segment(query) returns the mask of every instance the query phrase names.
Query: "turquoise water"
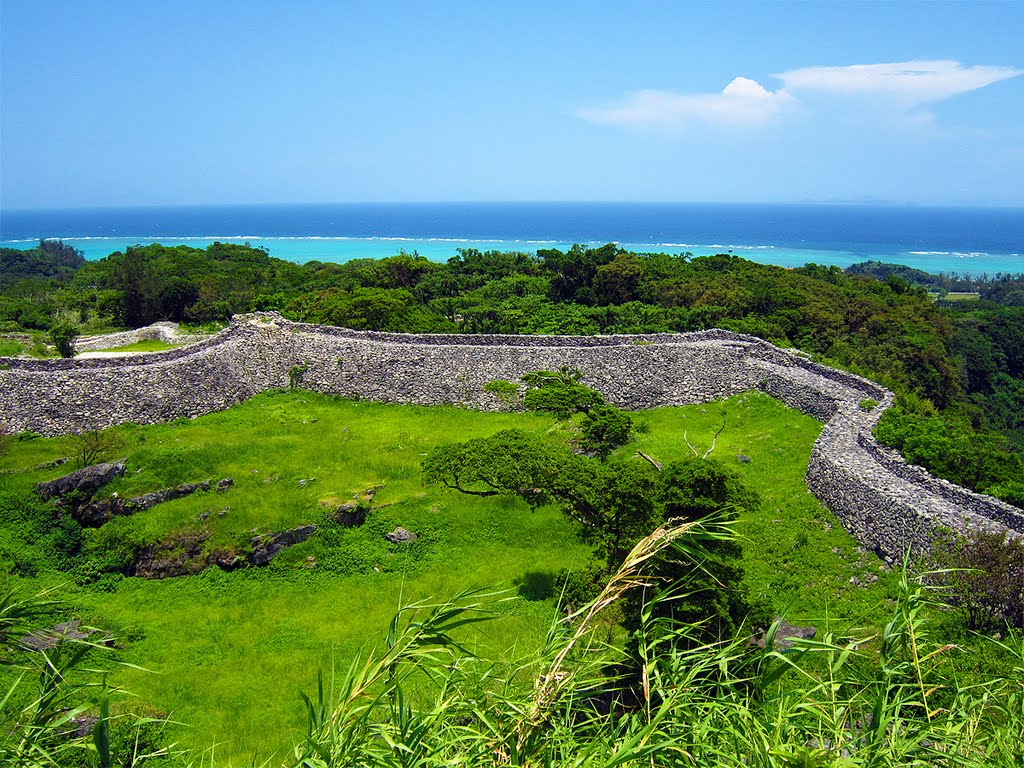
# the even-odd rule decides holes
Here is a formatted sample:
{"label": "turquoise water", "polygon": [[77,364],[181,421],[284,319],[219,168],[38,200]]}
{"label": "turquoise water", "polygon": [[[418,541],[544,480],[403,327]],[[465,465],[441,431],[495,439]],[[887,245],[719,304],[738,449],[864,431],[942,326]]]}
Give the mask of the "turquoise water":
{"label": "turquoise water", "polygon": [[755,261],[789,267],[811,262],[842,267],[870,259],[901,263],[926,271],[977,275],[1024,272],[1024,209],[933,208],[900,206],[722,204],[706,203],[355,203],[295,205],[146,207],[0,212],[1,244],[26,249],[41,237],[61,239],[82,250],[89,259],[98,259],[131,245],[155,242],[203,247],[217,240],[262,246],[273,256],[292,261],[342,262],[357,258],[379,258],[414,251],[431,260],[444,261],[456,255],[459,248],[532,252],[552,246],[564,250],[573,244],[600,245],[613,241],[633,251],[704,255],[729,251]]}
{"label": "turquoise water", "polygon": [[[384,258],[401,252],[416,253],[431,260],[442,262],[456,255],[459,249],[535,252],[539,249],[554,248],[564,250],[572,246],[573,242],[561,241],[508,239],[498,240],[443,238],[259,237],[255,236],[162,238],[158,241],[165,245],[185,245],[201,249],[214,242],[245,243],[267,249],[271,256],[299,263],[315,261],[340,263],[359,258]],[[843,267],[870,259],[903,264],[932,273],[968,273],[974,275],[1024,271],[1024,257],[1018,254],[998,254],[978,252],[873,250],[869,252],[785,247],[770,245],[747,246],[724,243],[703,244],[623,242],[618,245],[636,252],[691,253],[697,256],[728,252],[756,262],[786,267],[800,266],[809,263]],[[64,238],[68,244],[82,251],[87,259],[96,260],[132,245],[145,244],[154,240],[108,237]],[[30,248],[36,240],[21,239],[0,242],[0,247]],[[594,240],[587,245],[604,245]]]}

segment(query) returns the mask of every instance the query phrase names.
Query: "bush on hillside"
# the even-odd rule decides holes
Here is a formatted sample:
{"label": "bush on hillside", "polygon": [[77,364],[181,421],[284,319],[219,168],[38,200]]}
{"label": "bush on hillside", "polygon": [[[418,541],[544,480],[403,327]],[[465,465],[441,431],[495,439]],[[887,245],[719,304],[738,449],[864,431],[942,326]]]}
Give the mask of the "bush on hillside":
{"label": "bush on hillside", "polygon": [[591,452],[600,458],[605,459],[615,449],[629,442],[633,427],[632,419],[620,409],[606,405],[596,405],[584,416],[580,424],[582,435],[581,447],[586,451]]}
{"label": "bush on hillside", "polygon": [[541,370],[526,374],[521,378],[528,388],[524,396],[524,405],[527,409],[552,413],[561,418],[567,418],[576,413],[587,413],[594,407],[605,403],[603,396],[595,390],[580,383],[581,372],[564,367],[556,371]]}
{"label": "bush on hillside", "polygon": [[997,532],[975,529],[962,536],[949,536],[937,542],[932,557],[936,573],[933,578],[948,589],[950,602],[962,610],[969,629],[978,631],[996,629],[1005,623],[1018,628],[1024,628],[1024,543],[1018,538],[1010,538],[1007,532]]}
{"label": "bush on hillside", "polygon": [[49,332],[49,337],[55,348],[62,358],[69,358],[75,356],[75,341],[78,335],[78,330],[76,326],[66,321],[61,321],[52,326]]}

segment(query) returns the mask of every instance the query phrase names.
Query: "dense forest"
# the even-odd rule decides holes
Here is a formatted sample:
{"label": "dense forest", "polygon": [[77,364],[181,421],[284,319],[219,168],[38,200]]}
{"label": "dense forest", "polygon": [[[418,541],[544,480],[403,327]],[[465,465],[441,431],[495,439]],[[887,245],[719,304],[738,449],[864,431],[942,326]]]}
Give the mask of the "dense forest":
{"label": "dense forest", "polygon": [[[869,377],[893,389],[900,397],[878,427],[878,437],[936,474],[1019,505],[1024,502],[1024,275],[999,274],[993,277],[937,276],[895,265],[866,262],[843,270],[811,264],[793,270],[761,265],[727,254],[699,257],[631,253],[613,245],[540,250],[535,254],[461,250],[445,263],[432,262],[414,253],[342,263],[289,263],[251,246],[215,243],[204,249],[155,245],[132,247],[95,262],[85,262],[73,249],[51,240],[27,251],[0,249],[0,331],[42,331],[69,324],[85,332],[125,326],[138,327],[163,319],[199,324],[225,322],[234,313],[276,309],[290,319],[362,329],[402,332],[536,334],[594,334],[692,331],[715,327],[749,334],[808,352],[820,360]],[[948,301],[950,292],[975,294],[966,300]]]}

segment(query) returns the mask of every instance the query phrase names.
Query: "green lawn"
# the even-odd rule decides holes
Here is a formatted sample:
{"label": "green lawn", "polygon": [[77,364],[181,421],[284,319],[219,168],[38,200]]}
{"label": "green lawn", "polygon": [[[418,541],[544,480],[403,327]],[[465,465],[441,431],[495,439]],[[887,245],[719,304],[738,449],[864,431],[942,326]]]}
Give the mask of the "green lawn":
{"label": "green lawn", "polygon": [[22,353],[24,348],[22,343],[16,341],[0,339],[0,356],[16,356]]}
{"label": "green lawn", "polygon": [[[300,737],[304,718],[299,692],[313,690],[318,669],[346,668],[353,655],[379,641],[398,605],[415,600],[448,597],[464,589],[497,585],[523,596],[502,605],[502,615],[467,638],[491,658],[531,657],[557,611],[543,588],[560,569],[584,567],[591,559],[574,525],[552,507],[533,511],[515,499],[469,497],[420,485],[419,461],[432,446],[513,428],[561,434],[570,428],[547,415],[482,413],[451,407],[394,406],[331,398],[300,391],[270,392],[225,412],[166,425],[117,427],[111,454],[128,457],[128,474],[106,490],[129,496],[183,483],[232,477],[235,485],[225,493],[197,493],[87,532],[85,550],[97,552],[119,540],[151,542],[182,531],[208,532],[207,548],[244,548],[253,535],[313,523],[321,527],[311,539],[284,552],[268,568],[225,572],[213,568],[197,576],[156,581],[128,578],[79,587],[66,574],[44,572],[24,581],[34,585],[64,583],[63,596],[84,622],[110,629],[125,645],[118,658],[151,670],[114,672],[114,679],[137,694],[141,709],[168,714],[179,723],[172,731],[188,747],[216,749],[216,763],[241,766],[279,754]],[[745,543],[749,589],[797,621],[834,622],[843,627],[880,622],[891,594],[891,580],[873,556],[863,554],[805,488],[803,476],[820,424],[758,393],[701,406],[657,409],[634,414],[641,433],[620,452],[631,455],[638,449],[662,461],[691,454],[683,433],[702,455],[725,420],[713,455],[735,469],[764,501],[757,515],[738,524]],[[26,469],[76,451],[76,438],[12,441],[0,469],[18,471],[0,477],[11,493],[26,493],[35,482],[64,474],[69,468]],[[328,513],[353,495],[379,485],[375,510],[361,528],[345,529],[329,521]],[[420,535],[412,545],[390,545],[382,535],[400,524]],[[848,579],[877,573],[880,581],[854,588]]]}
{"label": "green lawn", "polygon": [[147,339],[136,342],[116,347],[108,348],[95,351],[110,352],[155,352],[173,349],[180,345],[170,344],[161,340],[153,339]]}
{"label": "green lawn", "polygon": [[[652,410],[639,414],[637,420],[649,424],[650,429],[627,448],[640,450],[662,461],[693,453],[686,440],[702,454],[710,448],[716,432],[725,423],[712,455],[734,470],[763,501],[757,515],[741,520],[737,528],[744,545],[748,584],[753,595],[771,603],[777,612],[786,613],[793,623],[803,622],[846,626],[883,620],[893,581],[875,555],[864,552],[835,519],[807,489],[804,478],[811,450],[822,424],[757,392],[706,405]],[[852,586],[851,576],[869,586]]]}
{"label": "green lawn", "polygon": [[949,292],[942,298],[947,301],[971,301],[979,299],[980,294],[976,292]]}

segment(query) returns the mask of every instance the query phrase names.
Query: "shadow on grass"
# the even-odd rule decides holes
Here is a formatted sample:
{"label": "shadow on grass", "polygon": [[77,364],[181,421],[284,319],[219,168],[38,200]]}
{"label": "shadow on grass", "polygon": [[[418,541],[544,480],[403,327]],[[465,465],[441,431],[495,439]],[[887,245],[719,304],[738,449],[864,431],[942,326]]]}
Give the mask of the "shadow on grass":
{"label": "shadow on grass", "polygon": [[516,579],[512,582],[518,588],[518,594],[526,600],[539,601],[547,599],[553,595],[554,591],[555,574],[551,572],[530,571],[525,573],[522,577]]}

